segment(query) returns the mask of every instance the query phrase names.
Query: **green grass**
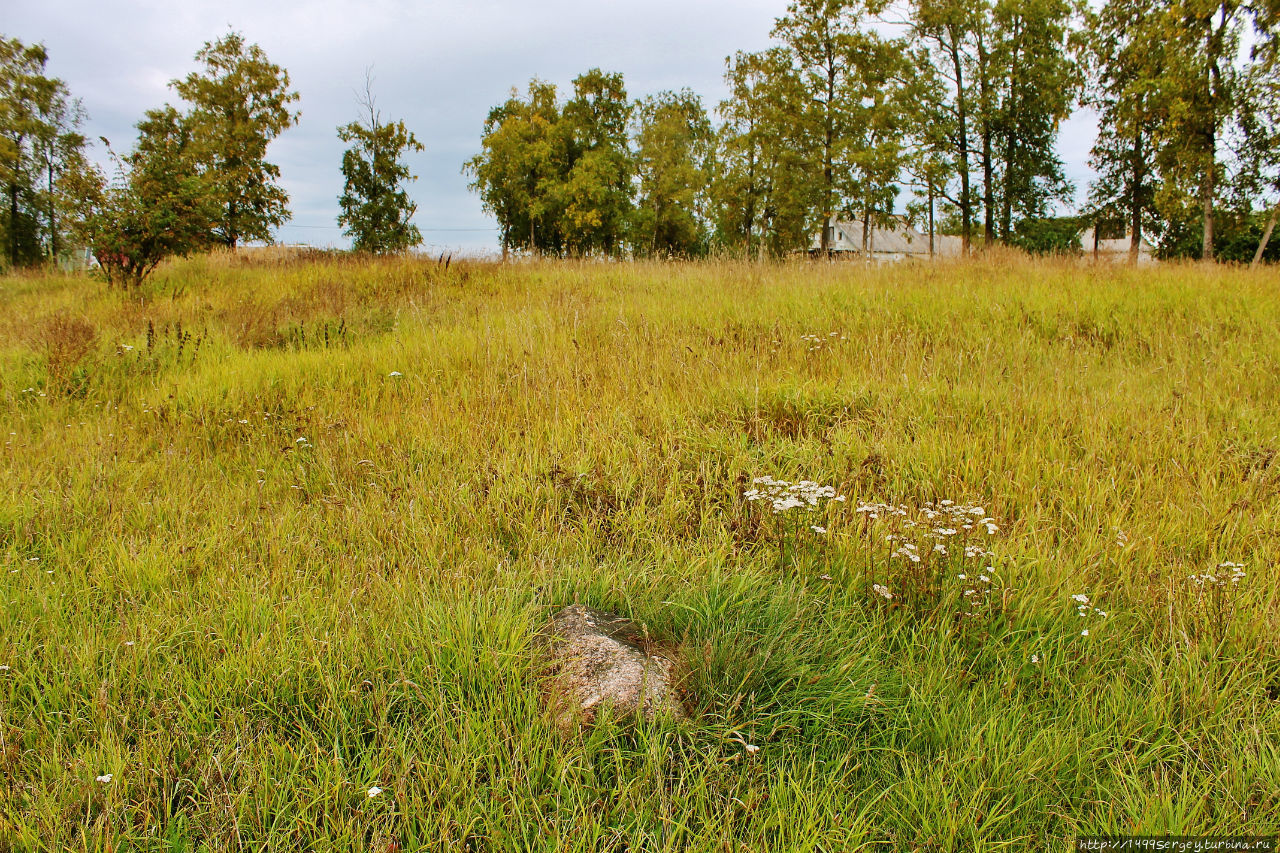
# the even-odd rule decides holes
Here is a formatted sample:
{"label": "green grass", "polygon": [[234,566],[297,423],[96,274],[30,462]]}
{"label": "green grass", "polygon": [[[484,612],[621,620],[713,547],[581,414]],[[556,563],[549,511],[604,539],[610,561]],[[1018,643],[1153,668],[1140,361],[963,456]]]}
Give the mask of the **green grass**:
{"label": "green grass", "polygon": [[[835,265],[452,264],[325,259],[278,263],[221,256],[170,265],[137,301],[86,278],[0,278],[0,666],[0,850],[1050,850],[1083,833],[1275,834],[1280,828],[1280,274],[1173,266],[1138,271],[1004,259],[930,267]],[[530,639],[554,607],[576,601],[628,615],[679,652],[689,724],[616,721],[562,735],[542,707]],[[981,505],[995,521],[992,592],[972,619],[957,574],[984,567],[951,551],[936,587],[912,574],[856,505],[880,500],[917,509],[944,499]],[[753,477],[830,483],[850,499],[798,521],[743,499]],[[1186,580],[1230,560],[1245,564],[1246,580],[1220,601]],[[1073,593],[1109,614],[1078,616]]]}

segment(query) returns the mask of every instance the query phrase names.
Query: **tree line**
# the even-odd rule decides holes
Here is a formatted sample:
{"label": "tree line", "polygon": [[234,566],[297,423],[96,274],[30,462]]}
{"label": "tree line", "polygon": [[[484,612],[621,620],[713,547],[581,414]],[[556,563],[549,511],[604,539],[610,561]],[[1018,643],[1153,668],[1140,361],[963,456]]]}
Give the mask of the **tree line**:
{"label": "tree line", "polygon": [[[621,74],[592,69],[576,78],[565,96],[538,78],[489,112],[477,154],[463,165],[486,210],[497,219],[503,250],[564,256],[695,257],[717,252],[756,257],[831,246],[831,217],[859,220],[864,250],[871,230],[906,216],[929,233],[957,234],[965,251],[1002,243],[1042,251],[1072,244],[1079,224],[1092,224],[1100,237],[1129,236],[1133,259],[1144,239],[1156,240],[1164,256],[1257,261],[1280,255],[1272,242],[1280,195],[1280,0],[1109,0],[1096,11],[1080,0],[848,0],[793,0],[771,30],[774,47],[726,59],[727,98],[716,106],[714,121],[698,95],[686,89],[631,99]],[[55,261],[74,246],[88,246],[111,281],[136,285],[165,257],[214,246],[266,240],[289,218],[288,199],[267,146],[300,119],[288,73],[232,31],[195,54],[199,69],[170,84],[181,102],[147,111],[129,152],[110,151],[111,169],[102,170],[88,158],[84,108],[61,80],[48,76],[45,47],[0,37],[0,255],[11,266]],[[345,144],[339,221],[358,251],[400,252],[419,243],[404,156],[423,147],[402,122],[383,120],[367,78],[359,119],[337,129]],[[1076,196],[1056,147],[1062,123],[1084,105],[1100,116],[1087,204],[1067,228],[1050,214]]]}
{"label": "tree line", "polygon": [[487,210],[498,219],[503,249],[562,255],[699,256],[715,250],[756,257],[831,245],[830,217],[862,221],[864,250],[871,229],[905,215],[929,231],[959,235],[965,250],[1002,244],[1049,250],[1067,243],[1048,217],[1076,194],[1056,148],[1061,125],[1081,106],[1097,110],[1101,129],[1089,161],[1097,175],[1076,225],[1093,224],[1101,237],[1129,236],[1134,260],[1144,239],[1157,241],[1164,256],[1249,260],[1263,257],[1274,224],[1280,184],[1280,1],[1268,0],[1111,0],[1096,12],[1081,0],[914,0],[891,8],[882,0],[794,0],[773,28],[774,48],[729,57],[724,75],[730,96],[718,104],[714,126],[699,97],[685,89],[629,101],[622,76],[594,69],[573,80],[571,96],[561,101],[554,86],[536,79],[491,111],[482,131],[481,151],[463,167]]}
{"label": "tree line", "polygon": [[[82,132],[86,112],[62,80],[48,76],[46,48],[0,37],[0,178],[6,203],[0,219],[4,259],[10,267],[56,262],[72,247],[88,247],[109,280],[126,288],[140,284],[165,258],[219,246],[233,249],[244,241],[271,242],[273,230],[289,220],[288,195],[280,182],[280,169],[267,158],[268,144],[299,121],[298,93],[290,88],[289,74],[238,33],[205,44],[195,57],[200,69],[169,84],[182,102],[149,110],[136,125],[138,137],[130,151],[119,153],[103,138],[111,166],[105,171],[88,158],[89,142]],[[413,177],[401,162],[404,153],[423,148],[402,122],[384,122],[373,96],[371,79],[367,78],[360,118],[336,130],[347,145],[340,167],[344,180],[339,220],[358,251],[398,251],[421,242],[421,235],[410,221],[415,210],[403,186]]]}

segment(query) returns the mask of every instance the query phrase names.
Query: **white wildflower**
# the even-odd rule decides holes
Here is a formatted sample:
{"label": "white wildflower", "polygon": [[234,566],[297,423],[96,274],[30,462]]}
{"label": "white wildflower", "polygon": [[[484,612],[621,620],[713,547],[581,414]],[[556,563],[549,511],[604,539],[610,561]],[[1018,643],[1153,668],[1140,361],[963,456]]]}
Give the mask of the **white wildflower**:
{"label": "white wildflower", "polygon": [[379,796],[383,791],[383,789],[377,786],[372,786],[374,787],[369,788],[367,793],[369,798],[373,798]]}
{"label": "white wildflower", "polygon": [[104,784],[108,784],[112,782],[113,778],[113,774],[106,774],[98,775],[94,780],[98,782]]}
{"label": "white wildflower", "polygon": [[893,596],[891,592],[886,586],[879,584],[873,584],[872,589],[875,594],[887,600],[892,600]]}

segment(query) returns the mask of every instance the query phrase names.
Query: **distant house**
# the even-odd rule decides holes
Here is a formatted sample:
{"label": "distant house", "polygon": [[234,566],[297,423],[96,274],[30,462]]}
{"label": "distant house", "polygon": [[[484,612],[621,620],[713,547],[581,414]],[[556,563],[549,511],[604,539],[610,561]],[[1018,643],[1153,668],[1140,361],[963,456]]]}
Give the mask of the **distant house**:
{"label": "distant house", "polygon": [[[919,231],[908,222],[905,217],[894,216],[889,227],[873,225],[868,233],[867,254],[872,259],[882,261],[894,261],[948,257],[958,257],[961,253],[961,237],[935,234],[931,254],[929,235]],[[832,217],[828,223],[828,249],[832,254],[842,256],[861,256],[863,249],[863,221],[857,219],[843,220]],[[821,234],[813,236],[810,254],[821,252]]]}
{"label": "distant house", "polygon": [[[1099,239],[1095,241],[1095,229],[1091,227],[1084,230],[1080,236],[1080,245],[1085,256],[1103,260],[1128,263],[1131,239],[1128,233],[1123,237],[1114,239]],[[1154,253],[1154,248],[1145,238],[1140,241],[1138,260],[1139,264],[1157,263]]]}

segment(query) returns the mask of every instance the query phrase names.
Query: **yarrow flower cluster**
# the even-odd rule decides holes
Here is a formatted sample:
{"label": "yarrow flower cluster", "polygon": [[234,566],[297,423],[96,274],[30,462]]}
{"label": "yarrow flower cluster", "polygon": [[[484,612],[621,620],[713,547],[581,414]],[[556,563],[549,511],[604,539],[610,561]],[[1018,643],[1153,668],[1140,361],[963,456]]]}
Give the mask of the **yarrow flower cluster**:
{"label": "yarrow flower cluster", "polygon": [[1190,581],[1198,587],[1230,586],[1237,586],[1245,579],[1246,575],[1243,564],[1231,562],[1224,562],[1219,564],[1216,571],[1211,574],[1193,574],[1188,576]]}
{"label": "yarrow flower cluster", "polygon": [[808,346],[808,352],[814,352],[820,350],[837,339],[841,341],[847,340],[846,336],[832,330],[826,337],[816,334],[806,334],[801,336],[800,341]]}
{"label": "yarrow flower cluster", "polygon": [[[813,510],[827,501],[842,502],[846,500],[844,495],[837,494],[834,488],[806,480],[795,483],[779,480],[766,476],[753,479],[753,488],[744,492],[744,497],[750,502],[765,501],[769,503],[774,514],[781,514],[793,509]],[[819,529],[815,528],[815,532],[826,533],[825,528]]]}
{"label": "yarrow flower cluster", "polygon": [[1238,611],[1247,577],[1243,564],[1234,562],[1222,562],[1211,572],[1188,575],[1188,580],[1191,596],[1185,603],[1188,629],[1195,635],[1212,637],[1218,648],[1222,648],[1229,636]]}
{"label": "yarrow flower cluster", "polygon": [[[996,574],[994,553],[989,546],[1000,527],[983,506],[944,500],[915,507],[885,502],[861,502],[854,510],[862,518],[865,532],[873,541],[886,543],[888,551],[888,588],[905,603],[931,608],[954,590],[959,615],[974,620],[993,616],[1003,605],[1007,590]],[[872,587],[873,594],[880,595],[878,584]],[[955,578],[963,584],[957,591]]]}
{"label": "yarrow flower cluster", "polygon": [[[894,520],[902,531],[885,535],[885,541],[891,544],[898,543],[892,555],[915,563],[921,563],[920,547],[906,537],[932,540],[927,549],[928,553],[942,557],[948,556],[952,547],[951,540],[956,537],[966,539],[980,528],[989,536],[995,535],[999,529],[993,518],[987,516],[984,507],[960,505],[947,499],[937,504],[929,501],[915,514],[907,506],[884,503],[861,503],[855,510],[869,521]],[[982,545],[966,542],[963,546],[964,557],[968,559],[984,559],[994,555]]]}
{"label": "yarrow flower cluster", "polygon": [[[1078,616],[1087,619],[1104,619],[1108,617],[1108,613],[1095,606],[1087,594],[1081,593],[1071,595],[1071,599],[1075,602]],[[1081,636],[1089,637],[1090,633],[1089,627],[1085,627],[1081,632]]]}
{"label": "yarrow flower cluster", "polygon": [[972,577],[967,573],[959,573],[956,577],[964,583],[964,588],[961,596],[966,609],[961,614],[964,618],[977,619],[986,615],[992,602],[992,598],[995,582],[994,578],[995,572],[994,566],[987,565],[976,577]]}

